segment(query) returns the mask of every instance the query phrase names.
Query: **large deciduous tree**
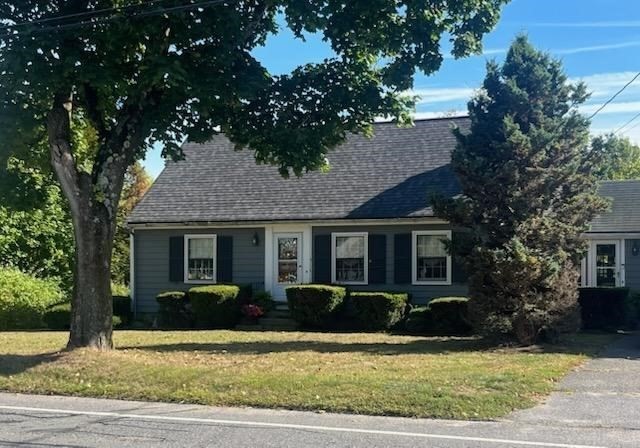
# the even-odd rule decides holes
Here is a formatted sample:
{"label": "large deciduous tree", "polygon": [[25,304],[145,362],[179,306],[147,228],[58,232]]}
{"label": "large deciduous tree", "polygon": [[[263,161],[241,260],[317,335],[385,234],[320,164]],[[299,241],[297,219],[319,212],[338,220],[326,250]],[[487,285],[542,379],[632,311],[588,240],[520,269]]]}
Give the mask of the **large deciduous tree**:
{"label": "large deciduous tree", "polygon": [[594,137],[591,144],[594,150],[600,153],[602,162],[597,172],[598,177],[605,180],[621,180],[640,179],[640,147],[632,142],[626,137],[619,137],[613,134],[607,134]]}
{"label": "large deciduous tree", "polygon": [[578,265],[586,244],[581,237],[591,219],[607,205],[597,194],[597,183],[594,171],[599,165],[599,154],[589,144],[589,121],[576,110],[588,97],[584,84],[569,84],[560,62],[534,49],[523,35],[514,41],[502,66],[490,61],[482,88],[468,106],[471,123],[469,132],[456,131],[458,145],[452,155],[452,166],[460,181],[463,195],[458,199],[437,201],[437,214],[468,230],[469,244],[452,245],[452,249],[462,252],[465,257],[469,275],[471,315],[482,332],[514,335],[521,343],[531,344],[546,330],[550,335],[570,323],[576,324]]}
{"label": "large deciduous tree", "polygon": [[[496,25],[503,0],[439,0],[435,1],[389,0],[344,1],[330,0],[158,0],[150,2],[139,0],[0,0],[0,64],[0,121],[2,150],[27,147],[47,131],[52,164],[71,211],[76,245],[75,281],[69,347],[89,346],[107,349],[112,346],[110,287],[110,261],[119,199],[126,169],[153,144],[162,143],[166,157],[181,158],[180,143],[185,139],[204,141],[221,131],[238,146],[253,149],[258,162],[275,164],[284,176],[324,167],[326,151],[343,141],[347,133],[369,131],[374,117],[389,116],[406,120],[412,103],[401,93],[411,87],[415,69],[430,74],[439,68],[443,58],[440,48],[442,36],[449,37],[455,58],[481,51],[481,37]],[[280,19],[300,40],[308,33],[320,33],[335,53],[332,58],[298,67],[289,74],[276,76],[269,73],[251,52],[280,28]],[[89,163],[80,163],[74,148],[72,130],[77,122],[87,122],[97,135]]]}

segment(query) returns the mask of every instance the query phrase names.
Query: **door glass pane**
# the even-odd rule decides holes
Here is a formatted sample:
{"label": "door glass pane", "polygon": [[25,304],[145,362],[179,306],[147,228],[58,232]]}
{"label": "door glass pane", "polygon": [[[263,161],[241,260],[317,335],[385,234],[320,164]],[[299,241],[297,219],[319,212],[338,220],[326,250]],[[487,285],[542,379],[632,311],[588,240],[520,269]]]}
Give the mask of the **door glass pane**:
{"label": "door glass pane", "polygon": [[596,276],[597,286],[606,287],[616,287],[616,244],[596,244]]}
{"label": "door glass pane", "polygon": [[298,282],[298,238],[294,237],[283,237],[278,239],[278,283],[286,283],[290,284]]}

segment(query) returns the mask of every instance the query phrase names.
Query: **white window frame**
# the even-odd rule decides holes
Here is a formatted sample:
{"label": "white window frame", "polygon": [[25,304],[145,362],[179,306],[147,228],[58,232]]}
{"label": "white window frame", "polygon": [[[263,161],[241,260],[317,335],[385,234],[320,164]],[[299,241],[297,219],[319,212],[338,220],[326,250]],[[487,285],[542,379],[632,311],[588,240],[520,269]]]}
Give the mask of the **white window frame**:
{"label": "white window frame", "polygon": [[[184,234],[184,284],[213,284],[217,283],[217,234]],[[213,239],[213,280],[197,280],[189,279],[189,241],[193,239]]]}
{"label": "white window frame", "polygon": [[[352,285],[368,285],[368,266],[369,262],[368,253],[368,232],[333,232],[331,235],[331,279],[333,284]],[[364,281],[356,282],[338,282],[336,279],[336,241],[338,237],[364,237]]]}
{"label": "white window frame", "polygon": [[446,259],[447,276],[446,280],[417,280],[417,237],[422,235],[433,236],[442,236],[449,240],[452,238],[452,232],[449,230],[420,230],[416,231],[412,231],[412,267],[411,265],[412,273],[412,285],[452,285],[452,258],[450,254],[447,254]]}

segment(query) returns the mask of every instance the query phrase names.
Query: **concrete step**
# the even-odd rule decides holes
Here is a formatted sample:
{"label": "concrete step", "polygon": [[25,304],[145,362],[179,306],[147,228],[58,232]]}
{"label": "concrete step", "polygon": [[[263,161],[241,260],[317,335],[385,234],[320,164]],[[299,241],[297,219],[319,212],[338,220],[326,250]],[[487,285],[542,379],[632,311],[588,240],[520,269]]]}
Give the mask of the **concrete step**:
{"label": "concrete step", "polygon": [[278,326],[291,326],[296,327],[296,322],[289,318],[264,317],[263,317],[258,320],[259,325],[266,327]]}
{"label": "concrete step", "polygon": [[275,310],[284,311],[289,311],[288,303],[286,302],[275,302]]}
{"label": "concrete step", "polygon": [[288,309],[286,310],[282,310],[274,309],[267,312],[264,317],[273,318],[290,318],[291,315]]}

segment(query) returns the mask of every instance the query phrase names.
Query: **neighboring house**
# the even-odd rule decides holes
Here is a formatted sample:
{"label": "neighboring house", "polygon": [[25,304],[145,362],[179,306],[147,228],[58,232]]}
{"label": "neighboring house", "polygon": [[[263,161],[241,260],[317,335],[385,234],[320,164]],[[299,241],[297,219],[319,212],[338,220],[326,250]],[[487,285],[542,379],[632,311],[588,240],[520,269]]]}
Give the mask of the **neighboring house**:
{"label": "neighboring house", "polygon": [[640,290],[640,180],[631,180],[627,181],[606,181],[601,184],[599,193],[612,201],[610,210],[595,219],[591,224],[590,230],[585,236],[589,241],[589,252],[582,264],[582,286],[595,287],[616,287],[625,286],[633,289]]}
{"label": "neighboring house", "polygon": [[[234,151],[231,143],[221,134],[206,144],[184,144],[185,161],[167,162],[166,167],[128,219],[132,232],[131,288],[136,313],[153,313],[157,308],[155,297],[160,291],[185,290],[197,284],[223,283],[252,284],[255,289],[266,289],[276,300],[285,301],[285,287],[298,283],[327,283],[344,284],[355,290],[397,291],[410,292],[413,303],[424,303],[436,296],[467,294],[466,276],[445,250],[442,239],[456,238],[455,230],[447,223],[434,217],[428,200],[435,192],[449,197],[459,193],[459,186],[450,167],[450,155],[456,144],[451,127],[469,128],[468,118],[416,120],[414,127],[400,128],[391,123],[375,123],[373,139],[351,134],[346,142],[329,154],[331,169],[328,173],[312,172],[298,178],[283,179],[274,166],[256,164],[251,150]],[[636,224],[640,224],[640,212],[633,210],[640,194],[639,183],[620,183],[637,197],[627,204],[628,196],[618,197],[616,183],[605,183],[602,194],[615,197],[613,212],[597,219],[588,238],[594,238],[591,251],[600,254],[592,269],[584,273],[591,257],[583,265],[583,280],[591,286],[591,279],[615,275],[617,284],[625,284],[624,246],[627,250],[626,284],[631,285],[631,274],[640,279],[639,256],[633,268],[630,261],[640,241],[640,228],[625,224],[626,213],[633,213]],[[594,240],[603,234],[607,241]]]}

